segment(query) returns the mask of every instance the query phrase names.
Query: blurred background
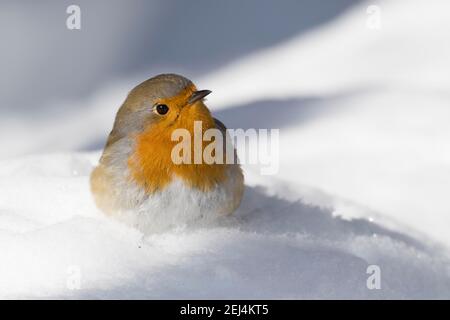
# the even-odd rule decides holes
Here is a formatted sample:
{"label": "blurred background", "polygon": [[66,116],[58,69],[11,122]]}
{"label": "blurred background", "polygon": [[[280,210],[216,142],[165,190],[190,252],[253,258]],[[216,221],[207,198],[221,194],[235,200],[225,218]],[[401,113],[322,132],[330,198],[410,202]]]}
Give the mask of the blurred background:
{"label": "blurred background", "polygon": [[[23,117],[30,113],[34,114],[61,100],[65,101],[87,97],[114,80],[140,75],[147,77],[163,72],[177,72],[197,78],[243,56],[266,47],[270,47],[326,22],[334,18],[357,1],[353,0],[323,1],[319,4],[312,0],[288,0],[280,2],[267,0],[227,1],[196,0],[192,1],[133,0],[129,1],[120,0],[40,1],[38,5],[33,1],[6,1],[0,3],[0,36],[2,40],[0,90],[2,116],[7,115]],[[81,7],[82,30],[68,30],[66,26],[66,8],[73,3]]]}

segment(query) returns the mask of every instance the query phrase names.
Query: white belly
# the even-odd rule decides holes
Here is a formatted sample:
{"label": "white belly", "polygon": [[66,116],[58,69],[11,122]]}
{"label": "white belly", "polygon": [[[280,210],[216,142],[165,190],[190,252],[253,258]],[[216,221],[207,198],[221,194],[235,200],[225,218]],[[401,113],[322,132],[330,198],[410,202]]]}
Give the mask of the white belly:
{"label": "white belly", "polygon": [[143,195],[139,202],[140,204],[134,209],[121,212],[119,219],[146,233],[162,232],[168,229],[193,225],[205,225],[217,220],[219,218],[231,213],[240,201],[241,193],[237,192],[237,188],[242,188],[240,180],[242,176],[233,170],[230,170],[228,177],[225,183],[208,192],[204,192],[187,186],[181,179],[175,179],[163,190],[148,196]]}

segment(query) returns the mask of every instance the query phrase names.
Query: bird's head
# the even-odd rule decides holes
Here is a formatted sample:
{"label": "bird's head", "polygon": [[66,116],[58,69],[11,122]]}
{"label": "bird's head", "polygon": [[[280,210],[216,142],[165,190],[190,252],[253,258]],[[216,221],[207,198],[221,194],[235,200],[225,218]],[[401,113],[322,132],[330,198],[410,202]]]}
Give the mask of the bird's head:
{"label": "bird's head", "polygon": [[212,92],[208,90],[198,90],[192,82],[186,78],[182,76],[174,74],[162,74],[145,81],[138,85],[131,91],[118,113],[116,118],[115,129],[121,132],[121,136],[151,131],[154,135],[165,133],[171,133],[174,129],[181,128],[191,129],[194,121],[201,121],[206,129],[214,126],[214,121],[208,109],[203,102],[203,98]]}

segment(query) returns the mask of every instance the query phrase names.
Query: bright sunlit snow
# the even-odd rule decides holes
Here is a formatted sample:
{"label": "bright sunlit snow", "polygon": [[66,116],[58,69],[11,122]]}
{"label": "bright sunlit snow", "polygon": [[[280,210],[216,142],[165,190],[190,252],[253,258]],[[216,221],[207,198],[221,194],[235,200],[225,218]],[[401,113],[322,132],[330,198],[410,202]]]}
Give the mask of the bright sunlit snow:
{"label": "bright sunlit snow", "polygon": [[[88,177],[100,154],[100,149],[111,127],[115,112],[130,89],[147,75],[112,83],[92,97],[69,103],[80,107],[22,122],[0,121],[0,134],[3,138],[0,167],[0,298],[11,298],[373,298],[450,298],[450,204],[446,196],[450,188],[450,97],[448,93],[450,44],[447,40],[449,3],[443,0],[428,4],[422,1],[379,1],[383,13],[382,28],[374,31],[365,26],[367,2],[355,6],[342,16],[308,33],[245,57],[199,79],[192,79],[199,88],[213,90],[206,103],[229,128],[280,128],[280,170],[276,176],[261,176],[257,167],[244,166],[247,187],[242,205],[235,216],[195,228],[181,225],[173,230],[145,235],[106,217],[96,209],[90,195]],[[373,264],[381,270],[381,289],[369,290],[367,269]]]}

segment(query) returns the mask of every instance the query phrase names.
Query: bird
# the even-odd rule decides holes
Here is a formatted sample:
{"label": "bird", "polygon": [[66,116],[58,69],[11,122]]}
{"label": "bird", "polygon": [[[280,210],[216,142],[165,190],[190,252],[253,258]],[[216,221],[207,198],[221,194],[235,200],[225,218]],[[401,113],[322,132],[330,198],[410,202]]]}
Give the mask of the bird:
{"label": "bird", "polygon": [[[225,125],[213,116],[204,101],[210,90],[198,90],[191,80],[176,74],[160,74],[141,83],[132,89],[117,112],[113,126],[105,145],[97,166],[93,170],[90,177],[90,187],[96,206],[108,216],[118,219],[143,231],[152,232],[163,231],[169,228],[186,226],[191,224],[198,225],[217,218],[230,216],[240,205],[244,191],[244,176],[234,148],[234,161],[217,161],[213,163],[174,163],[172,153],[177,141],[173,141],[172,135],[175,130],[182,129],[194,135],[195,122],[201,122],[202,135],[209,129],[218,129],[225,139],[227,132]],[[204,151],[206,147],[203,142],[200,151]]]}

